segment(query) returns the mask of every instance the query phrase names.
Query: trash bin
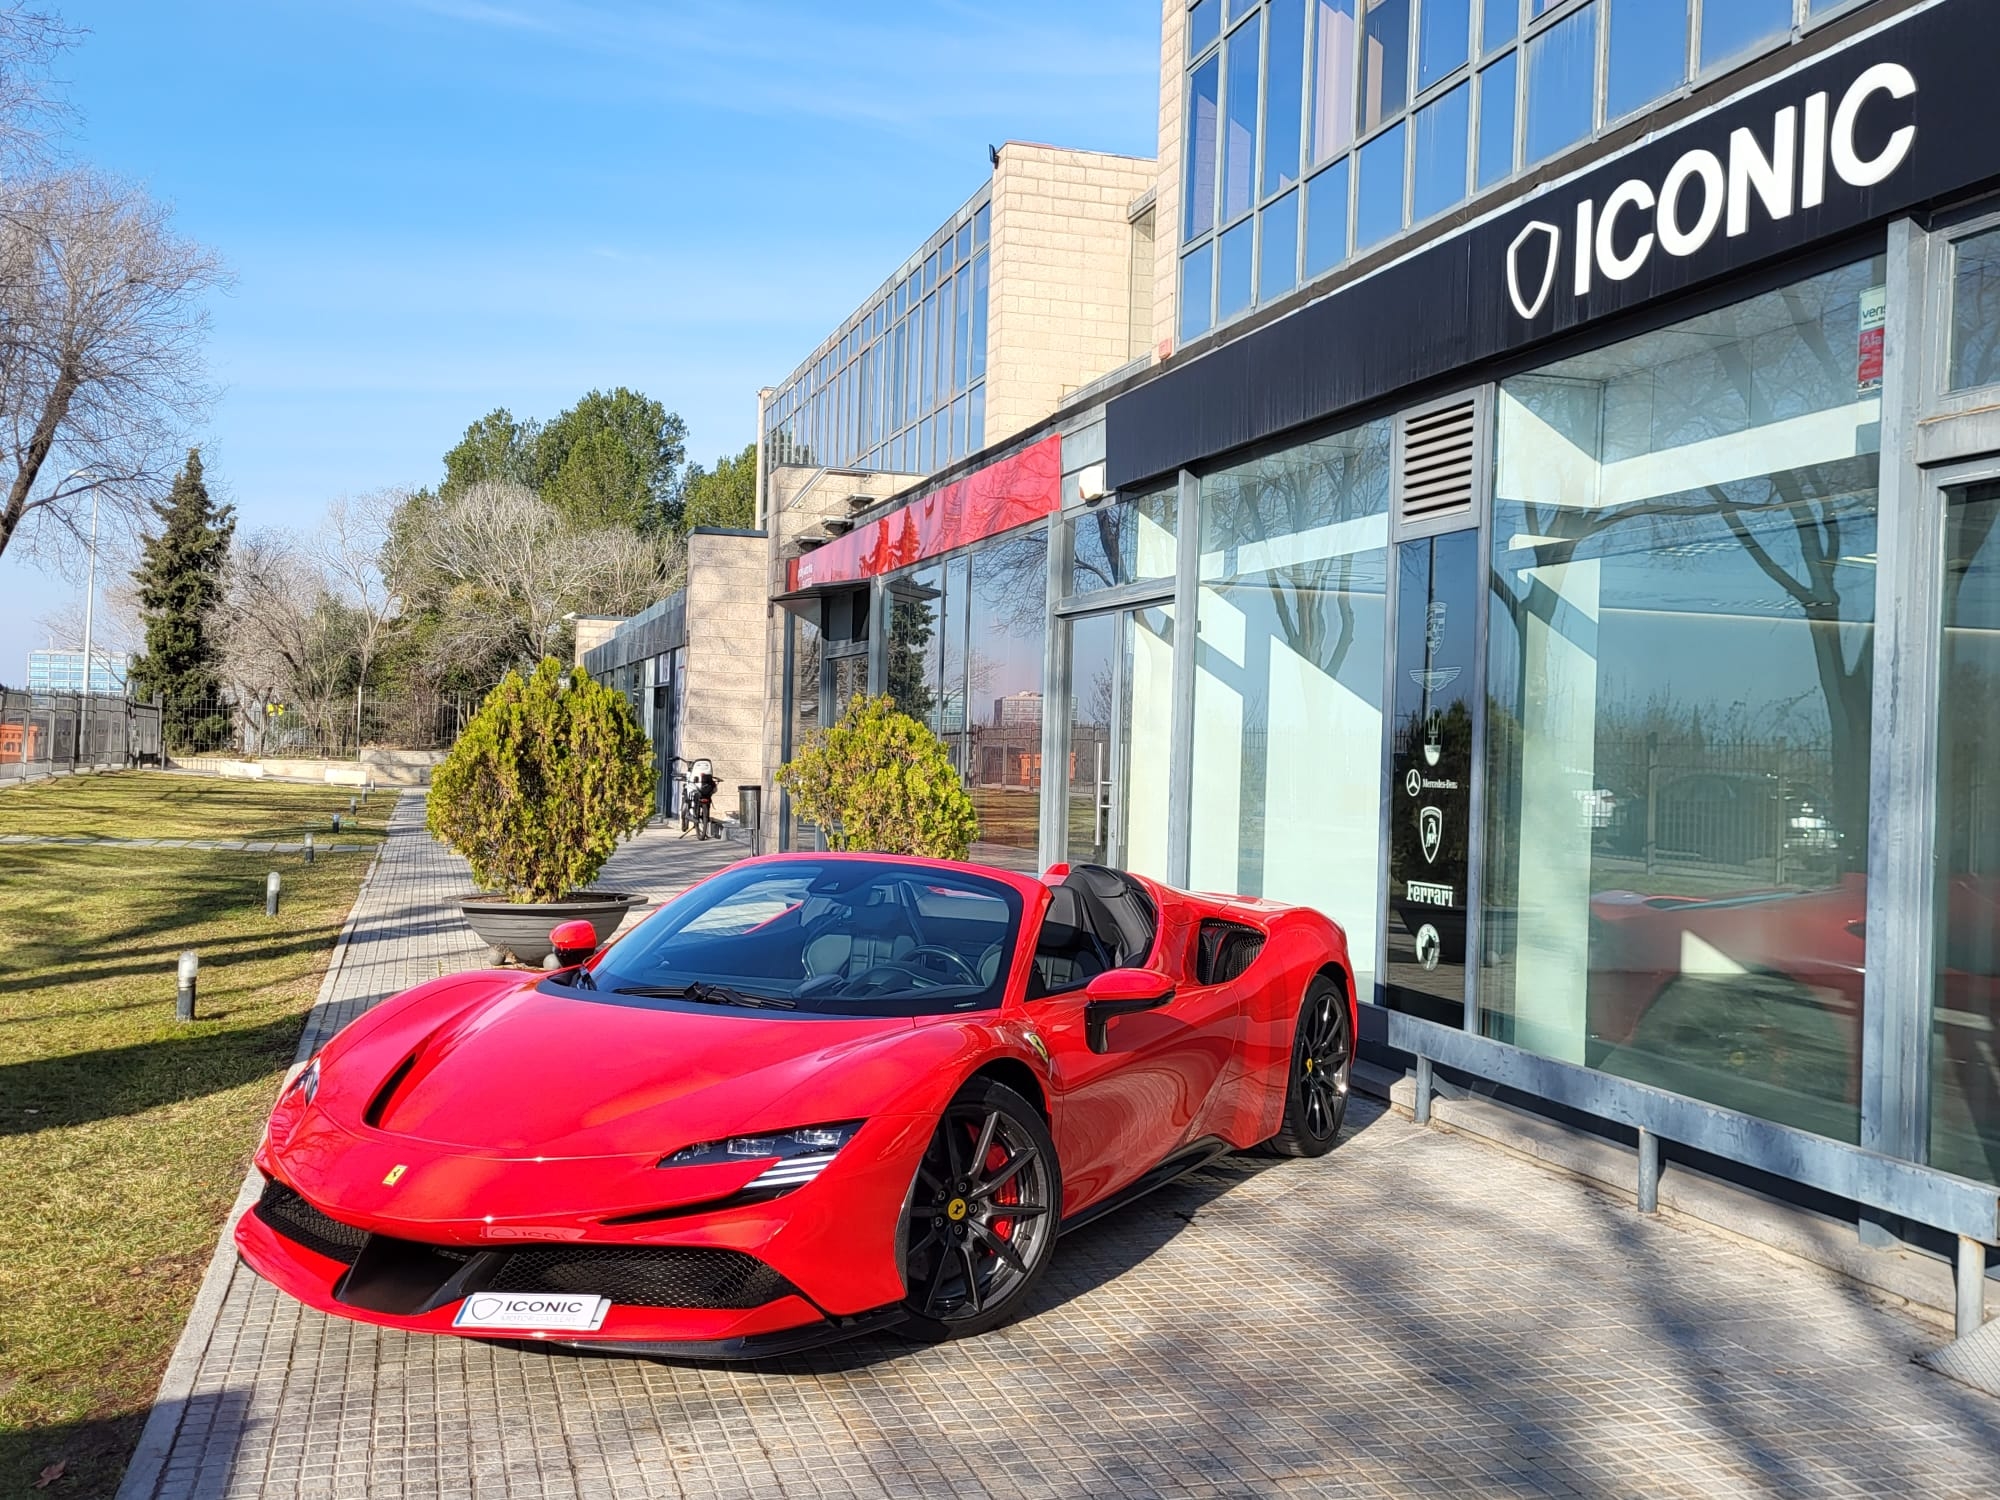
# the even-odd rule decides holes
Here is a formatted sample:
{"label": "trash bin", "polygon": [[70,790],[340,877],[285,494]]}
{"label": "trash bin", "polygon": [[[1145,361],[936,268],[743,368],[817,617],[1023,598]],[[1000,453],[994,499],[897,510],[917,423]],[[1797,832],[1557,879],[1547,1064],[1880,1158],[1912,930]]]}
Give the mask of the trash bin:
{"label": "trash bin", "polygon": [[760,784],[739,784],[738,789],[739,804],[738,815],[739,824],[748,833],[753,855],[761,853],[761,794],[762,788]]}

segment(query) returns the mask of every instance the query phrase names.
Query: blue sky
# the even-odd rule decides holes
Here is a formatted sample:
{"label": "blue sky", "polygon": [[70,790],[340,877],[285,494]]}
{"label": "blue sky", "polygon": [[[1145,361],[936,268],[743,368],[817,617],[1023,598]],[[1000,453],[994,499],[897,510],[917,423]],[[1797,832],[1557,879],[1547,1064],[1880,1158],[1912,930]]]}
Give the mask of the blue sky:
{"label": "blue sky", "polygon": [[[211,373],[224,392],[200,438],[215,482],[250,527],[310,524],[330,496],[435,480],[441,455],[472,419],[496,406],[547,417],[593,386],[633,385],[683,414],[703,463],[754,437],[756,387],[776,383],[986,177],[988,143],[1017,139],[1151,155],[1156,127],[1159,8],[1155,0],[1009,0],[1002,4],[675,0],[53,0],[88,35],[61,67],[79,117],[73,151],[175,205],[179,228],[220,251],[236,279],[212,304]],[[0,559],[0,681],[19,681],[40,619],[81,587],[12,554]]]}

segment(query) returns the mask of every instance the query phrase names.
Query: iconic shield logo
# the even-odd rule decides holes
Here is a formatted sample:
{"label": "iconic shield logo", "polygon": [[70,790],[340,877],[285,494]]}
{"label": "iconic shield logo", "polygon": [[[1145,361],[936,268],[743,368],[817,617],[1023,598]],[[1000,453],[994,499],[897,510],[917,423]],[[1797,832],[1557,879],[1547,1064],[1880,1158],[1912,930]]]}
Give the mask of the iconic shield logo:
{"label": "iconic shield logo", "polygon": [[1434,863],[1441,847],[1443,822],[1443,813],[1438,807],[1426,806],[1419,812],[1419,828],[1422,851],[1427,861]]}
{"label": "iconic shield logo", "polygon": [[[1553,289],[1560,255],[1562,235],[1556,226],[1535,220],[1524,228],[1509,248],[1507,259],[1508,290],[1514,308],[1523,320],[1533,320],[1545,306]],[[1528,286],[1536,288],[1531,297],[1525,290]]]}

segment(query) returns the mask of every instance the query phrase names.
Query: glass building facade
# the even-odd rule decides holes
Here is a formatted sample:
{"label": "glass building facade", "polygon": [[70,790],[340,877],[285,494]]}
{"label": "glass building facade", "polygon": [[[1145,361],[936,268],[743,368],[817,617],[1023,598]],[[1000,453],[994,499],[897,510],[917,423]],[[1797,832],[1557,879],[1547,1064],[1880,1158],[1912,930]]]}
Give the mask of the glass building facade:
{"label": "glass building facade", "polygon": [[922,475],[941,469],[985,447],[985,387],[988,335],[990,204],[984,190],[947,223],[778,389],[765,412],[765,441],[770,463]]}
{"label": "glass building facade", "polygon": [[1178,337],[1184,341],[1291,291],[1636,116],[1679,91],[1786,44],[1859,0],[1229,0],[1195,0],[1186,10]]}

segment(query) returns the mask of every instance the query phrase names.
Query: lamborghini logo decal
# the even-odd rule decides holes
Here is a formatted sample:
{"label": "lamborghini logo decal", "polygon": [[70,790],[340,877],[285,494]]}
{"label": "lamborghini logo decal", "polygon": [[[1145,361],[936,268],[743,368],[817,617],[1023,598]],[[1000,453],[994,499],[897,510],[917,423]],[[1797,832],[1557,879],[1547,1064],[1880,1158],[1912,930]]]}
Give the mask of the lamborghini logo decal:
{"label": "lamborghini logo decal", "polygon": [[407,1170],[407,1164],[397,1164],[388,1172],[382,1180],[384,1186],[392,1187],[396,1185],[405,1174]]}

